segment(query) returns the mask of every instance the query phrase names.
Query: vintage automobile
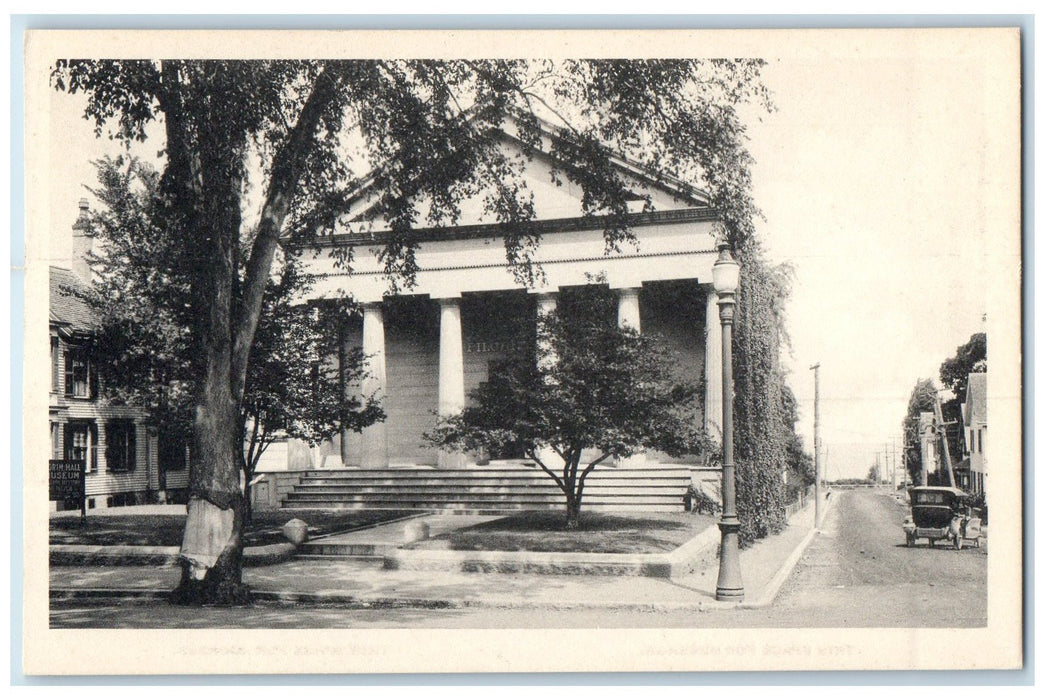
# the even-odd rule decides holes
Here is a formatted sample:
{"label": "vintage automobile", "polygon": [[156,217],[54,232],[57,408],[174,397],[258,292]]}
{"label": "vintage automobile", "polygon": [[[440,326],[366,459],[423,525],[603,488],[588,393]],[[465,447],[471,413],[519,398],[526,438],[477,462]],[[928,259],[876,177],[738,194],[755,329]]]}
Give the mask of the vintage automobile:
{"label": "vintage automobile", "polygon": [[973,541],[978,548],[982,542],[981,522],[968,505],[969,495],[960,489],[952,487],[936,487],[922,486],[909,489],[911,512],[907,517],[903,525],[907,546],[914,546],[917,540],[921,538],[928,539],[931,547],[937,540],[945,540],[953,543],[956,549],[960,550],[966,541]]}

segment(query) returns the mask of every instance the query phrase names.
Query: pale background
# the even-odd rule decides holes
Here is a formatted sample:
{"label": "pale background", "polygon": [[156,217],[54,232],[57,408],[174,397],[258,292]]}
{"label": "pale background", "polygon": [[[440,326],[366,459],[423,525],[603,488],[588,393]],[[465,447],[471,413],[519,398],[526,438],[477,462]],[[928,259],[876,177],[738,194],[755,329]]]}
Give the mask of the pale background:
{"label": "pale background", "polygon": [[[268,635],[269,644],[283,651],[266,670],[645,670],[959,667],[1011,666],[1018,657],[1020,563],[1019,186],[1019,35],[1013,30],[848,31],[526,34],[525,41],[496,34],[411,34],[407,45],[403,35],[225,35],[195,36],[120,34],[33,37],[27,59],[27,191],[31,197],[27,251],[27,299],[43,312],[47,262],[67,263],[67,232],[93,173],[88,161],[104,152],[68,98],[58,100],[46,86],[47,65],[57,56],[170,55],[187,51],[200,56],[404,55],[404,51],[432,56],[517,54],[761,56],[771,61],[765,75],[779,109],[751,126],[756,200],[767,216],[760,229],[774,260],[794,263],[797,281],[788,324],[794,343],[791,383],[801,402],[807,449],[811,446],[812,362],[822,362],[823,434],[828,451],[828,476],[864,476],[875,451],[897,439],[910,390],[919,377],[937,377],[939,364],[987,322],[991,357],[992,497],[1012,506],[992,524],[988,629],[963,631],[960,646],[946,630],[836,630],[830,638],[852,640],[862,652],[846,658],[786,658],[758,652],[766,632],[718,631],[717,641],[755,644],[755,653],[734,657],[703,654],[699,643],[710,631],[651,630],[630,632],[626,646],[614,635],[475,632],[415,635],[429,641],[402,658],[402,632],[324,632],[327,654],[310,654],[316,638],[291,632]],[[214,646],[241,650],[198,655],[195,632],[136,633],[144,642],[173,645],[172,654],[160,657],[151,646],[126,649],[123,659],[51,652],[81,642],[83,633],[46,630],[46,598],[26,599],[26,651],[35,667],[84,672],[137,669],[257,671],[257,633],[227,632],[212,639]],[[46,546],[45,518],[36,504],[46,483],[26,472],[27,532],[26,590],[46,593],[46,566],[37,568]],[[46,435],[46,388],[26,370],[26,435]],[[822,630],[780,631],[781,639],[812,643],[826,635]],[[44,343],[27,332],[26,358],[47,358]],[[26,439],[26,462],[46,458]],[[91,641],[111,642],[120,635],[96,631]],[[538,641],[546,653],[534,657],[525,645]],[[557,654],[584,641],[589,652]]]}

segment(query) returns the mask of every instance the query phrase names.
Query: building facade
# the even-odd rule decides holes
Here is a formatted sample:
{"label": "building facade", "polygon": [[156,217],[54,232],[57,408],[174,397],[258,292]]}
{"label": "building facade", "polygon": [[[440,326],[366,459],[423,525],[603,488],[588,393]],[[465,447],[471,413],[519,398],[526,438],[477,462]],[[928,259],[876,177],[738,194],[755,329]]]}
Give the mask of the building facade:
{"label": "building facade", "polygon": [[[514,347],[519,319],[533,323],[539,310],[553,309],[575,289],[597,279],[617,295],[617,322],[657,336],[678,356],[678,374],[705,387],[700,420],[717,438],[721,419],[721,330],[711,271],[717,256],[715,228],[717,219],[706,194],[670,178],[645,172],[622,158],[614,163],[634,205],[628,221],[636,240],[609,251],[604,238],[605,220],[582,215],[580,188],[553,176],[555,165],[546,152],[527,153],[524,173],[537,216],[529,231],[541,238],[534,257],[544,277],[531,288],[519,282],[506,263],[502,229],[483,214],[482,192],[461,204],[461,214],[454,226],[436,226],[411,232],[416,238],[416,285],[393,293],[379,254],[392,232],[375,207],[380,195],[364,186],[358,192],[343,229],[322,240],[323,252],[311,258],[308,271],[317,279],[310,296],[314,299],[351,297],[362,307],[341,342],[361,349],[369,358],[370,379],[349,391],[380,394],[388,419],[357,434],[349,433],[318,451],[310,466],[380,468],[417,465],[453,468],[481,462],[485,456],[439,453],[423,443],[422,434],[436,424],[437,416],[455,413],[465,406],[469,392],[487,379],[491,367]],[[631,466],[679,463],[656,453],[629,459]],[[519,147],[509,132],[500,136],[499,146],[507,151]],[[346,268],[336,259],[351,259]]]}
{"label": "building facade", "polygon": [[[50,267],[49,316],[51,378],[49,404],[51,459],[84,460],[86,468],[85,486],[88,509],[180,500],[187,490],[188,472],[184,443],[164,439],[150,424],[144,411],[134,407],[114,405],[103,398],[102,383],[106,379],[98,373],[95,339],[99,324],[95,313],[86,300],[90,272],[84,257],[90,241],[83,234],[82,220],[88,206],[84,200],[81,204],[81,217],[74,228],[73,269]],[[53,502],[51,508],[59,510],[79,508],[79,503]]]}
{"label": "building facade", "polygon": [[986,399],[987,377],[986,373],[969,373],[965,400],[961,406],[961,410],[965,441],[965,451],[969,464],[969,482],[968,487],[973,493],[982,494],[986,492],[987,463],[985,449],[987,430]]}

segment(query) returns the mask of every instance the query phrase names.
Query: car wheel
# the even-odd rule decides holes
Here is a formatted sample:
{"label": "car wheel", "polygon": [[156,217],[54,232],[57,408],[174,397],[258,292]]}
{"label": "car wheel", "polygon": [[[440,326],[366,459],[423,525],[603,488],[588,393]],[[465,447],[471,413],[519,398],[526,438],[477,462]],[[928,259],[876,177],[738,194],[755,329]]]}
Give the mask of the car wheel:
{"label": "car wheel", "polygon": [[913,534],[906,534],[906,543],[907,547],[911,547],[915,546],[916,538]]}
{"label": "car wheel", "polygon": [[955,549],[959,552],[962,548],[962,541],[963,539],[960,534],[956,534],[954,538]]}

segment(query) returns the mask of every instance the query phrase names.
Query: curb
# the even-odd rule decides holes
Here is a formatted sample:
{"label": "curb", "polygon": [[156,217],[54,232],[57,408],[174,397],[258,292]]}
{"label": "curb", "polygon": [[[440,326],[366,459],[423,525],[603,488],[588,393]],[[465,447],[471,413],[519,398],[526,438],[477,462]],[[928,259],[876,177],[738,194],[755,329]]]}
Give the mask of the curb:
{"label": "curb", "polygon": [[[507,599],[449,599],[412,597],[362,596],[336,592],[289,592],[254,590],[250,592],[256,602],[284,604],[315,604],[360,609],[448,609],[559,610],[605,610],[643,612],[705,611],[724,607],[719,604],[702,599],[693,602],[655,601],[641,603],[610,601],[523,601]],[[50,590],[50,601],[129,599],[143,601],[166,601],[170,591],[157,589],[82,588]]]}
{"label": "curb", "polygon": [[[49,545],[49,562],[51,566],[118,565],[132,566],[136,565],[175,566],[179,563],[180,547],[116,545]],[[290,541],[243,548],[243,565],[260,566],[277,564],[290,560],[298,550]],[[377,525],[365,525],[341,531],[328,533],[305,542],[322,544],[324,539],[353,532],[370,529],[381,525],[399,523],[426,516],[428,512],[409,515]]]}
{"label": "curb", "polygon": [[[103,565],[151,565],[169,567],[178,565],[180,547],[129,546],[51,545],[49,552],[49,564],[54,566]],[[297,548],[288,542],[244,548],[243,563],[250,566],[264,566],[291,560]]]}
{"label": "curb", "polygon": [[651,554],[582,553],[568,552],[489,552],[417,549],[413,550],[398,549],[383,557],[383,567],[388,570],[429,571],[442,571],[472,573],[514,573],[538,575],[594,575],[639,576],[667,579],[686,573],[709,551],[718,544],[718,530],[712,525],[670,552]]}
{"label": "curb", "polygon": [[[814,521],[813,526],[788,557],[763,589],[759,598],[751,602],[741,602],[734,606],[743,609],[758,609],[767,607],[773,603],[783,584],[790,575],[806,550],[820,530],[816,526]],[[821,516],[823,522],[837,498],[831,499],[825,497]]]}

